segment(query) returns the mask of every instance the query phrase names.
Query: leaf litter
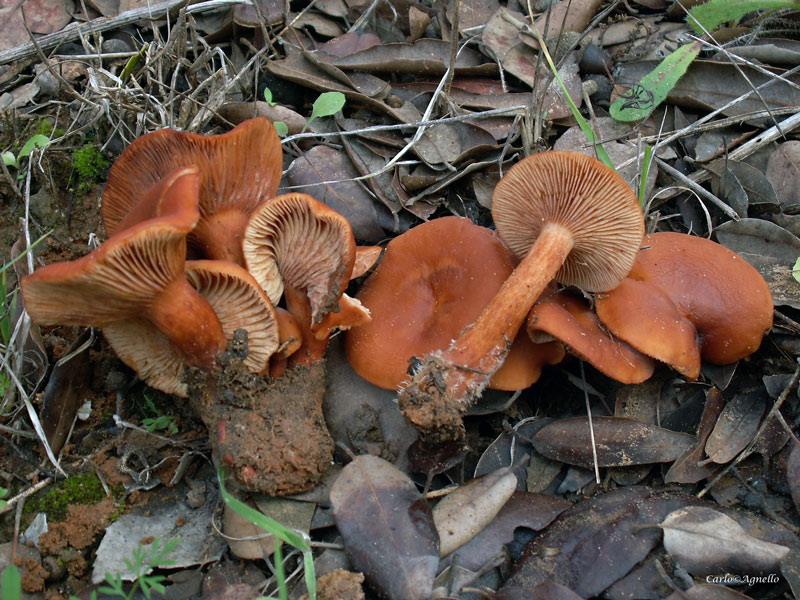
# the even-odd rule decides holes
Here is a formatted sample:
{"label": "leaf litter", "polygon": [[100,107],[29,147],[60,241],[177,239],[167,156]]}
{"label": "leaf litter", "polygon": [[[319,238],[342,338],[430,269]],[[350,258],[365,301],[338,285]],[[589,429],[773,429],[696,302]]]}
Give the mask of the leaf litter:
{"label": "leaf litter", "polygon": [[[43,134],[52,142],[24,172],[4,162],[0,180],[6,248],[21,236],[35,238],[54,229],[35,265],[79,257],[102,231],[97,214],[98,180],[78,194],[71,152],[92,144],[110,160],[142,133],[169,126],[195,132],[219,132],[258,114],[287,124],[285,187],[310,193],[347,216],[361,244],[381,243],[424,220],[455,213],[490,226],[491,190],[501,174],[522,155],[560,145],[593,155],[575,124],[563,91],[543,62],[533,26],[543,33],[571,99],[580,107],[636,190],[647,144],[655,151],[644,194],[649,229],[705,232],[753,263],[768,282],[777,310],[775,331],[754,356],[718,374],[706,365],[701,380],[640,389],[637,410],[612,410],[629,391],[587,367],[582,381],[575,358],[551,370],[531,389],[486,404],[468,420],[470,444],[438,453],[417,443],[393,402],[393,392],[365,387],[340,356],[329,359],[325,413],[335,440],[361,456],[309,495],[299,518],[281,517],[286,523],[344,547],[372,586],[393,597],[427,597],[444,569],[451,569],[448,593],[465,598],[476,585],[501,590],[494,597],[637,597],[675,588],[674,597],[777,597],[799,589],[797,549],[788,531],[798,532],[798,401],[788,385],[799,348],[798,288],[791,272],[800,253],[800,225],[796,199],[797,46],[790,12],[743,19],[731,44],[708,41],[660,106],[635,127],[610,122],[610,105],[686,39],[687,23],[657,0],[613,5],[561,2],[528,16],[518,4],[485,2],[435,7],[429,3],[320,1],[299,6],[260,0],[252,6],[200,2],[190,11],[171,2],[145,21],[147,3],[92,0],[82,4],[25,2],[25,19],[41,43],[33,48],[14,2],[0,7],[0,36],[0,152],[17,154],[26,139]],[[132,504],[177,484],[190,507],[215,484],[197,485],[195,456],[208,452],[207,432],[190,411],[137,385],[100,338],[46,378],[42,365],[68,355],[80,332],[71,328],[34,328],[3,344],[1,482],[15,496],[53,483],[36,465],[41,458],[25,401],[38,408],[54,454],[69,472],[89,468],[99,471],[117,505]],[[429,507],[456,483],[464,491],[481,486],[479,475],[503,469],[506,486],[479,523],[457,508],[453,526],[477,534],[444,560],[439,558]],[[768,557],[760,571],[780,578],[733,589],[681,574],[725,569],[743,572]],[[135,422],[149,416],[145,395],[180,424],[178,444],[158,432],[130,435]],[[79,558],[103,557],[98,570],[121,571],[131,544],[108,551],[97,535]],[[335,119],[317,119],[303,134],[315,100],[322,92],[342,92],[347,102]],[[701,537],[708,552],[692,559],[684,539],[667,542],[665,530]],[[221,547],[221,539],[202,527],[207,516],[197,509],[176,516]],[[763,512],[756,530],[731,528],[728,520],[749,511]],[[602,49],[600,67],[590,71],[582,60],[590,43]],[[11,293],[29,267],[23,259],[2,283]],[[78,593],[86,584],[75,578],[48,583]],[[591,431],[584,407],[584,389],[596,399]],[[371,554],[369,541],[386,538],[387,557]],[[219,554],[193,553],[180,564],[200,564]],[[14,536],[14,510],[4,511],[3,532]],[[466,505],[490,501],[491,493],[472,491]],[[425,477],[409,478],[409,445],[419,453],[410,460]],[[413,569],[395,569],[409,550],[416,557]],[[718,542],[720,527],[705,530],[706,522],[724,524],[731,537]],[[695,496],[710,486],[712,499],[698,508]],[[88,421],[76,420],[77,408],[92,402]],[[768,390],[761,375],[784,376]],[[596,459],[603,470],[599,485],[590,470]],[[737,507],[737,515],[720,512],[721,502]],[[680,491],[659,491],[661,485],[678,483]],[[322,507],[333,503],[336,526]],[[699,201],[687,188],[704,185]],[[163,523],[152,530],[163,537],[170,528]],[[267,542],[250,555],[270,554]],[[90,28],[68,25],[75,15]],[[725,379],[725,390],[705,389]],[[734,539],[738,552],[723,555]],[[276,103],[263,102],[266,87]],[[336,460],[349,460],[343,447]]]}

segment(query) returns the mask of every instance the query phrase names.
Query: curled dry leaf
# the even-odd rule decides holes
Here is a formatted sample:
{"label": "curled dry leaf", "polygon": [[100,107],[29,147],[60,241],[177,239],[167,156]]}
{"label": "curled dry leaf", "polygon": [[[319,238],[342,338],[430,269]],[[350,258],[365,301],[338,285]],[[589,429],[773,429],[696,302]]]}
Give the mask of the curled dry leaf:
{"label": "curled dry leaf", "polygon": [[517,484],[517,479],[511,468],[505,467],[483,477],[474,479],[456,489],[441,500],[433,510],[433,519],[440,538],[440,555],[445,556],[465,544],[489,524],[515,491]]}
{"label": "curled dry leaf", "polygon": [[[598,467],[617,467],[673,461],[690,448],[696,440],[694,436],[665,429],[627,418],[599,416],[592,419],[597,457]],[[532,439],[536,450],[546,457],[573,465],[590,468],[594,466],[589,421],[587,417],[575,417],[556,421],[545,426]]]}
{"label": "curled dry leaf", "polygon": [[389,600],[426,600],[430,598],[439,561],[439,541],[429,506],[410,479],[390,463],[378,457],[366,455],[357,457],[345,467],[329,493],[337,526],[343,538],[346,551],[355,569],[363,573],[370,584]]}
{"label": "curled dry leaf", "polygon": [[763,541],[750,535],[732,518],[711,508],[694,506],[672,511],[661,524],[664,534],[664,545],[667,551],[686,569],[693,575],[700,576],[729,573],[757,575],[777,571],[781,560],[791,551],[788,547]]}

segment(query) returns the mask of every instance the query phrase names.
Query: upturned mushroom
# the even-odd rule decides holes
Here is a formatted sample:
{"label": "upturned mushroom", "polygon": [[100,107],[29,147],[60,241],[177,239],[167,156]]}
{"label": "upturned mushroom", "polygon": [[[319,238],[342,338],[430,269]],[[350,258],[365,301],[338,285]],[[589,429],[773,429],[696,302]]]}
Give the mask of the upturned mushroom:
{"label": "upturned mushroom", "polygon": [[251,212],[276,193],[282,173],[282,153],[280,141],[271,123],[263,118],[255,118],[242,123],[227,133],[207,136],[166,129],[153,132],[137,138],[120,156],[111,168],[102,200],[102,217],[108,236],[114,235],[147,192],[169,173],[180,167],[198,165],[200,174],[200,219],[187,238],[190,255],[195,258],[227,260],[243,266],[241,246],[243,230]]}
{"label": "upturned mushroom", "polygon": [[199,176],[197,167],[178,169],[157,185],[152,218],[147,218],[122,230],[88,255],[75,261],[49,265],[22,279],[22,291],[26,309],[34,321],[43,325],[84,325],[101,327],[115,352],[150,385],[165,392],[186,396],[186,387],[180,378],[186,364],[210,370],[236,328],[245,328],[252,339],[249,366],[255,371],[266,371],[268,357],[278,346],[277,324],[269,301],[249,274],[238,266],[220,261],[185,262],[185,238],[200,215],[197,207]]}
{"label": "upturned mushroom", "polygon": [[355,264],[356,244],[349,223],[342,215],[306,194],[295,193],[279,196],[262,205],[252,216],[245,230],[243,250],[247,267],[275,305],[284,295],[287,308],[301,328],[303,339],[300,349],[289,357],[290,365],[297,364],[309,365],[321,359],[324,354],[330,332],[334,328],[346,329],[369,321],[369,312],[357,301],[344,294]]}
{"label": "upturned mushroom", "polygon": [[[446,346],[477,318],[513,270],[513,258],[493,231],[473,224],[469,219],[458,217],[442,217],[415,227],[390,241],[379,265],[365,282],[356,297],[371,312],[372,322],[346,332],[345,349],[350,364],[359,375],[374,385],[386,389],[396,389],[408,378],[409,360]],[[526,388],[538,379],[544,363],[553,364],[563,358],[563,347],[557,343],[534,345],[525,337],[518,337],[502,367],[493,376],[487,387],[511,390]]]}
{"label": "upturned mushroom", "polygon": [[715,364],[728,364],[744,358],[757,350],[765,334],[772,326],[773,304],[769,288],[757,270],[738,254],[710,240],[680,233],[662,232],[646,236],[630,273],[616,288],[596,295],[596,314],[611,333],[644,353],[670,365],[688,378],[695,379],[700,373],[701,358]]}
{"label": "upturned mushroom", "polygon": [[521,261],[472,326],[446,349],[423,356],[419,369],[398,396],[405,416],[424,434],[435,440],[456,439],[464,435],[461,417],[467,406],[477,398],[507,355],[510,345],[535,301],[552,279],[590,291],[604,291],[614,288],[630,270],[644,233],[643,216],[633,192],[613,170],[585,155],[567,152],[542,152],[520,161],[500,180],[493,194],[492,213],[499,235]]}
{"label": "upturned mushroom", "polygon": [[531,339],[536,342],[558,339],[566,345],[572,354],[588,362],[605,375],[625,384],[641,383],[646,380],[654,373],[655,361],[609,333],[602,325],[586,299],[565,291],[548,290],[540,298],[527,318],[526,329]]}

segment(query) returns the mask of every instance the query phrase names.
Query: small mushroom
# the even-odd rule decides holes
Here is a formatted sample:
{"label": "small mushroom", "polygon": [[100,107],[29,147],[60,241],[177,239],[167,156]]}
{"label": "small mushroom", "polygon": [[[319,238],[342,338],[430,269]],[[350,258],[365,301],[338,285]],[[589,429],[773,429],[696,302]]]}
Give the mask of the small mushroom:
{"label": "small mushroom", "polygon": [[[420,369],[399,394],[400,405],[407,417],[422,433],[439,440],[459,438],[464,434],[460,416],[479,395],[502,363],[515,336],[534,303],[552,279],[590,291],[604,291],[614,288],[630,270],[644,232],[643,216],[633,192],[613,170],[585,155],[568,152],[542,152],[520,161],[500,180],[493,194],[492,213],[499,235],[521,261],[472,326],[464,331],[447,349],[424,356]],[[442,406],[440,411],[422,411],[421,407],[431,402]],[[424,421],[427,416],[435,417],[429,422]]]}
{"label": "small mushroom", "polygon": [[565,343],[572,353],[591,364],[604,374],[620,382],[628,384],[643,382],[651,376],[654,370],[655,362],[623,341],[615,338],[603,327],[595,313],[585,299],[564,291],[556,292],[548,289],[540,298],[529,315],[527,321],[527,332],[533,341],[540,341],[545,333],[544,339],[557,339]]}
{"label": "small mushroom", "polygon": [[[494,233],[462,217],[443,217],[420,225],[393,239],[389,244],[380,263],[356,296],[372,315],[371,323],[349,330],[345,336],[345,351],[354,370],[367,381],[385,389],[396,389],[408,378],[409,360],[446,346],[476,319],[513,270],[513,258]],[[560,344],[535,345],[521,335],[514,344],[503,366],[494,375],[488,387],[510,390],[526,388],[539,378],[543,363],[553,364],[564,357]]]}
{"label": "small mushroom", "polygon": [[167,174],[180,167],[196,165],[200,168],[200,219],[187,241],[191,255],[200,258],[227,260],[243,266],[241,244],[244,227],[251,213],[276,193],[282,173],[282,153],[280,141],[271,123],[262,117],[246,121],[225,134],[206,136],[166,129],[140,136],[123,152],[111,168],[102,200],[102,215],[107,234],[111,237],[131,220],[126,218],[151,188]]}
{"label": "small mushroom", "polygon": [[662,232],[646,236],[630,273],[615,289],[596,295],[597,315],[610,332],[644,353],[670,365],[688,378],[695,379],[699,375],[701,358],[715,364],[729,364],[749,355],[758,349],[765,334],[772,326],[773,304],[769,288],[757,270],[739,255],[710,240],[680,233]]}
{"label": "small mushroom", "polygon": [[355,263],[356,247],[349,223],[342,215],[306,194],[295,193],[279,196],[262,205],[252,216],[245,230],[243,250],[247,267],[275,305],[284,294],[287,308],[303,330],[303,342],[299,350],[289,357],[290,364],[310,364],[323,357],[330,331],[334,327],[345,329],[369,321],[369,314],[358,301],[344,295]]}

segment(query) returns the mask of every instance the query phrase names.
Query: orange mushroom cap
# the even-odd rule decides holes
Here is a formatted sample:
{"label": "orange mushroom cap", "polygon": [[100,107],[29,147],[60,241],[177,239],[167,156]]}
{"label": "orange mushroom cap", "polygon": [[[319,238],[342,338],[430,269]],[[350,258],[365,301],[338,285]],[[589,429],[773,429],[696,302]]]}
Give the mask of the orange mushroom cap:
{"label": "orange mushroom cap", "polygon": [[597,314],[602,322],[613,334],[644,353],[670,365],[683,375],[693,379],[699,375],[701,358],[716,364],[732,363],[756,351],[764,335],[772,326],[773,304],[769,288],[757,270],[739,255],[716,243],[706,239],[678,233],[664,232],[646,236],[630,274],[618,287],[596,296]]}
{"label": "orange mushroom cap", "polygon": [[199,173],[195,166],[173,172],[162,189],[164,195],[171,196],[162,205],[172,207],[169,213],[139,223],[118,233],[88,255],[78,260],[49,265],[23,278],[21,286],[26,309],[34,321],[43,325],[86,325],[106,328],[123,321],[144,319],[150,323],[177,347],[187,363],[207,369],[212,367],[218,354],[225,349],[225,339],[220,322],[210,305],[186,280],[184,273],[186,238],[200,216],[197,208]]}
{"label": "orange mushroom cap", "polygon": [[[461,217],[444,217],[422,224],[395,238],[389,243],[380,264],[365,282],[356,297],[371,311],[372,322],[347,332],[345,336],[345,350],[349,361],[358,374],[375,385],[387,389],[397,389],[408,377],[409,360],[447,346],[477,317],[513,270],[512,257],[493,232]],[[523,389],[539,378],[543,362],[553,363],[563,358],[563,350],[559,353],[560,344],[537,348],[522,337],[514,343],[506,364],[496,373],[490,386],[502,389]]]}
{"label": "orange mushroom cap", "polygon": [[652,359],[620,340],[616,339],[603,328],[598,318],[586,300],[565,292],[556,292],[548,289],[541,297],[529,315],[527,321],[527,332],[534,341],[538,333],[544,332],[564,342],[572,352],[611,378],[626,384],[640,383],[648,379],[654,371],[655,363]]}
{"label": "orange mushroom cap", "polygon": [[282,153],[280,140],[271,123],[263,118],[256,118],[244,122],[225,134],[206,136],[166,129],[147,134],[135,140],[120,156],[111,168],[102,200],[102,215],[107,234],[112,237],[126,222],[126,217],[154,185],[168,173],[180,167],[196,165],[200,168],[200,219],[187,241],[190,251],[198,257],[227,260],[243,265],[241,246],[242,234],[249,215],[260,205],[276,193],[282,173]]}

